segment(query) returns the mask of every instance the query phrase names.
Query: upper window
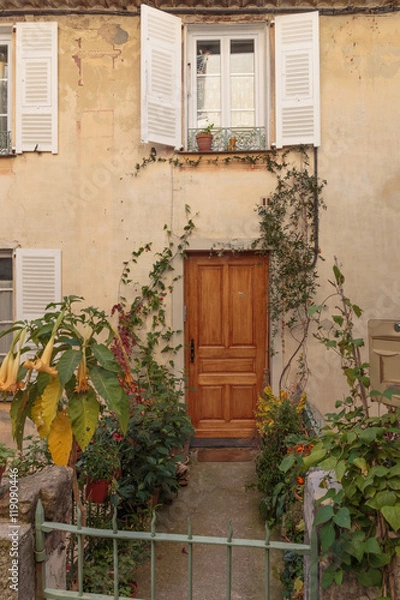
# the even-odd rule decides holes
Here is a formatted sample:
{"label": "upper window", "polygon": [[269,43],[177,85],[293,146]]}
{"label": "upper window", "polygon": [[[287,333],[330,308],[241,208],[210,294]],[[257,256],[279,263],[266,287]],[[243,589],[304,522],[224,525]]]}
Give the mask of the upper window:
{"label": "upper window", "polygon": [[[57,23],[51,22],[17,23],[15,27],[15,54],[12,54],[13,42],[11,28],[0,28],[0,155],[7,155],[14,152],[33,151],[57,153],[58,126],[57,121],[57,95],[58,91],[57,70]],[[11,79],[15,79],[15,87]]]}
{"label": "upper window", "polygon": [[187,41],[188,89],[187,109],[189,122],[187,143],[189,149],[195,149],[196,145],[195,136],[198,131],[212,125],[214,131],[213,150],[226,150],[229,144],[233,145],[235,150],[246,149],[265,149],[266,139],[267,104],[265,100],[265,78],[257,75],[265,71],[264,49],[265,45],[265,28],[248,27],[217,29],[210,27],[206,28],[189,28]]}
{"label": "upper window", "polygon": [[[141,87],[141,125],[142,141],[164,144],[193,151],[197,151],[196,134],[201,130],[212,126],[214,137],[212,151],[237,150],[262,150],[274,145],[278,147],[300,144],[320,145],[319,80],[319,52],[318,11],[275,17],[274,26],[261,24],[227,26],[205,25],[187,26],[185,57],[185,68],[182,63],[182,23],[179,18],[142,4],[141,11]],[[274,43],[274,64],[269,64],[270,60],[267,50]],[[181,124],[185,122],[185,135],[181,134]]]}

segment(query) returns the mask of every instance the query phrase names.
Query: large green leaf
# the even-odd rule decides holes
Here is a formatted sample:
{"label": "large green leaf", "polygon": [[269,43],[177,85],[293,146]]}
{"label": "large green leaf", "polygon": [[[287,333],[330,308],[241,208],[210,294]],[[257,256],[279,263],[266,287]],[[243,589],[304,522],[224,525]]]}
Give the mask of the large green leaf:
{"label": "large green leaf", "polygon": [[103,344],[98,344],[96,343],[91,346],[94,355],[101,366],[110,371],[114,372],[118,372],[121,370],[120,367],[116,361],[114,355],[108,347]]}
{"label": "large green leaf", "polygon": [[284,458],[279,466],[280,470],[285,473],[292,467],[296,460],[296,458],[294,454],[287,454]]}
{"label": "large green leaf", "polygon": [[328,523],[321,527],[320,534],[321,548],[324,553],[326,553],[332,545],[335,539],[335,529],[333,523]]}
{"label": "large green leaf", "polygon": [[382,553],[382,550],[378,542],[375,538],[368,538],[364,543],[364,548],[365,552],[373,554],[378,554]]}
{"label": "large green leaf", "polygon": [[383,491],[376,494],[377,508],[382,509],[385,505],[388,506],[393,506],[396,504],[397,500],[397,495],[395,492],[389,491]]}
{"label": "large green leaf", "polygon": [[84,450],[88,445],[93,436],[98,419],[99,413],[99,403],[97,399],[95,391],[91,388],[84,394],[74,393],[68,404],[68,414],[72,424],[72,431],[81,449]]}
{"label": "large green leaf", "polygon": [[347,507],[341,507],[335,515],[334,515],[333,519],[336,524],[340,527],[347,529],[351,529],[351,518],[350,513]]}
{"label": "large green leaf", "polygon": [[370,427],[362,431],[359,435],[360,440],[367,443],[368,444],[374,441],[377,437],[380,438],[384,432],[386,430],[382,427]]}
{"label": "large green leaf", "polygon": [[308,456],[304,457],[304,465],[307,469],[316,463],[318,463],[321,459],[325,457],[326,453],[326,450],[322,449],[318,450],[313,450]]}
{"label": "large green leaf", "polygon": [[381,511],[384,517],[391,527],[396,533],[400,528],[400,503],[395,504],[397,505],[391,506],[386,506],[382,507]]}
{"label": "large green leaf", "polygon": [[17,444],[18,449],[22,450],[25,422],[30,410],[30,406],[32,402],[29,401],[29,395],[28,390],[23,391],[19,389],[19,391],[13,400],[11,405],[10,414],[12,422],[12,435]]}
{"label": "large green leaf", "polygon": [[315,519],[314,524],[316,526],[325,523],[333,517],[334,513],[333,507],[329,504],[322,507],[318,512]]}
{"label": "large green leaf", "polygon": [[366,587],[371,587],[380,586],[382,581],[382,574],[381,570],[375,569],[370,569],[366,571],[357,574],[357,578],[360,584]]}
{"label": "large green leaf", "polygon": [[122,433],[125,433],[127,428],[129,417],[129,401],[128,397],[123,390],[116,374],[108,371],[101,367],[95,366],[90,369],[90,376],[98,394],[105,400],[109,409],[116,414],[119,421]]}
{"label": "large green leaf", "polygon": [[83,354],[81,350],[68,349],[70,350],[66,350],[60,358],[57,365],[58,375],[62,386],[65,387],[66,383],[70,380],[72,376],[82,359]]}
{"label": "large green leaf", "polygon": [[346,461],[342,460],[339,460],[336,465],[335,469],[335,473],[337,481],[340,483],[345,474],[347,469],[347,465]]}

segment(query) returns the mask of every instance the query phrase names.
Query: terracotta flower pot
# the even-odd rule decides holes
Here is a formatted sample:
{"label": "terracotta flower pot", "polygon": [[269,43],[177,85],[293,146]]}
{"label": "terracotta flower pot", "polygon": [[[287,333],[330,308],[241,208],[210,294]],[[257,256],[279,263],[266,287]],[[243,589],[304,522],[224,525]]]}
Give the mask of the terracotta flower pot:
{"label": "terracotta flower pot", "polygon": [[199,153],[200,152],[204,152],[211,151],[212,142],[213,138],[213,134],[209,133],[199,133],[196,135],[196,139]]}
{"label": "terracotta flower pot", "polygon": [[90,500],[96,503],[102,503],[107,499],[110,483],[110,481],[105,479],[99,480],[94,480],[89,477],[88,476],[85,493],[86,500]]}

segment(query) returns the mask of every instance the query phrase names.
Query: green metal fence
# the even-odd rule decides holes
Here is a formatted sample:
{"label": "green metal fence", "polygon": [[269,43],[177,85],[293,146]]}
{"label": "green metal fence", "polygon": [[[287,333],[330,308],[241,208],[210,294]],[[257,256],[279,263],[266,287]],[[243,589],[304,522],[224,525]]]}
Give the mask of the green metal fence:
{"label": "green metal fence", "polygon": [[[81,517],[78,510],[77,525],[72,525],[45,521],[43,507],[39,500],[36,512],[36,562],[42,564],[39,570],[43,591],[43,598],[51,600],[130,600],[118,594],[118,540],[145,541],[150,544],[151,554],[151,600],[156,600],[156,545],[165,542],[183,543],[188,545],[188,600],[193,600],[193,551],[195,545],[226,546],[226,599],[231,600],[232,595],[232,554],[235,547],[259,548],[265,555],[265,569],[264,574],[265,592],[264,596],[265,600],[270,600],[270,550],[289,551],[310,557],[309,576],[309,600],[318,600],[318,546],[316,530],[312,531],[310,544],[293,544],[271,540],[267,527],[265,540],[250,540],[233,538],[232,526],[228,525],[228,534],[227,538],[193,535],[191,521],[188,522],[188,534],[169,534],[156,531],[156,514],[153,515],[150,532],[141,532],[123,531],[117,529],[116,511],[114,512],[113,529],[109,530],[83,527],[81,523]],[[77,536],[78,552],[78,591],[51,589],[46,586],[45,563],[46,558],[44,534],[55,530],[68,532]],[[113,566],[114,596],[83,592],[83,572],[84,538],[87,536],[113,539],[114,564]]]}

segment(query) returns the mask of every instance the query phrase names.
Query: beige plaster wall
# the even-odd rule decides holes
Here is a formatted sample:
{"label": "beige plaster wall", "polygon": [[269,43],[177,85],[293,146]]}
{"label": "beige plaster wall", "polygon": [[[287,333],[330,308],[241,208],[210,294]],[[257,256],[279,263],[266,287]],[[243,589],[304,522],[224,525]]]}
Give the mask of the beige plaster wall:
{"label": "beige plaster wall", "polygon": [[[26,153],[14,158],[0,158],[0,245],[63,249],[63,293],[83,295],[88,302],[108,311],[117,300],[122,263],[137,246],[152,240],[158,250],[164,241],[163,226],[165,222],[179,234],[185,221],[184,204],[190,204],[197,226],[191,247],[203,247],[205,240],[247,242],[258,235],[256,204],[274,188],[273,179],[264,168],[241,165],[175,168],[167,162],[151,164],[134,177],[135,164],[148,156],[151,146],[140,144],[139,18],[115,16],[58,16],[59,32],[59,155]],[[368,317],[400,318],[400,286],[396,276],[400,266],[397,239],[399,221],[398,100],[400,89],[400,14],[320,17],[322,141],[318,154],[318,175],[328,182],[324,195],[328,211],[321,213],[320,244],[325,262],[320,264],[321,300],[330,292],[326,279],[331,275],[334,254],[343,265],[348,295],[366,311],[359,330],[365,336]],[[309,398],[324,413],[344,390],[332,356],[316,346],[310,348]],[[178,289],[173,306],[175,323],[182,324],[181,293]],[[278,355],[272,362],[274,382],[287,355]],[[171,158],[173,150],[157,146],[157,157]]]}

